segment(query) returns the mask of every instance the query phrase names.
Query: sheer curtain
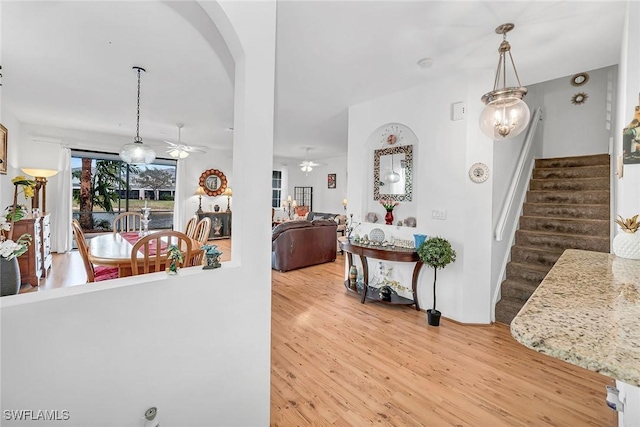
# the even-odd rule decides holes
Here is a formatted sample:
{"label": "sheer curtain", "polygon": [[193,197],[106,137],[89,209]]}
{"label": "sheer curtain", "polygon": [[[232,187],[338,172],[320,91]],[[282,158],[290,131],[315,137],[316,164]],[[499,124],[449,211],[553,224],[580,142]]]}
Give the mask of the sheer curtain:
{"label": "sheer curtain", "polygon": [[60,150],[58,166],[59,173],[56,180],[56,190],[55,194],[59,197],[56,204],[55,215],[55,221],[51,221],[55,230],[52,234],[52,252],[64,253],[72,249],[72,232],[71,228],[72,214],[72,199],[71,176],[71,151],[69,146],[62,146]]}
{"label": "sheer curtain", "polygon": [[180,159],[177,161],[176,172],[176,178],[174,198],[173,230],[185,232],[183,228],[185,223],[182,195],[183,191],[182,188],[185,181],[185,168],[184,159]]}

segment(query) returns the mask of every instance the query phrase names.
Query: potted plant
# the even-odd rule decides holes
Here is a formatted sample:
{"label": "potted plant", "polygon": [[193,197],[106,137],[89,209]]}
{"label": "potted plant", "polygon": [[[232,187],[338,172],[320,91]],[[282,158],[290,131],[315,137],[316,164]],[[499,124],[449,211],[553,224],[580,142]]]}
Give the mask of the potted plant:
{"label": "potted plant", "polygon": [[418,255],[423,263],[428,265],[434,269],[433,296],[433,309],[427,310],[428,324],[434,326],[439,326],[441,314],[436,308],[436,289],[437,269],[443,268],[450,263],[454,262],[456,258],[456,253],[448,240],[440,237],[432,237],[425,241],[418,249]]}
{"label": "potted plant", "polygon": [[635,215],[632,217],[626,219],[619,215],[618,214],[618,219],[613,220],[621,227],[621,232],[616,235],[613,241],[613,251],[616,256],[629,259],[640,259],[640,233],[636,233],[640,227],[640,223],[638,220],[640,215]]}

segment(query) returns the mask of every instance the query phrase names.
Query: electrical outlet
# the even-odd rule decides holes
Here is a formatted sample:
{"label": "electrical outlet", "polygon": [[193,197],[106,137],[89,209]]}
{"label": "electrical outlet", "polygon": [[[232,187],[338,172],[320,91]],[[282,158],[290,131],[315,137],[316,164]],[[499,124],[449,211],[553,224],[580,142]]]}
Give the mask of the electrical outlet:
{"label": "electrical outlet", "polygon": [[445,220],[446,218],[446,210],[442,209],[435,209],[433,210],[432,211],[432,219]]}

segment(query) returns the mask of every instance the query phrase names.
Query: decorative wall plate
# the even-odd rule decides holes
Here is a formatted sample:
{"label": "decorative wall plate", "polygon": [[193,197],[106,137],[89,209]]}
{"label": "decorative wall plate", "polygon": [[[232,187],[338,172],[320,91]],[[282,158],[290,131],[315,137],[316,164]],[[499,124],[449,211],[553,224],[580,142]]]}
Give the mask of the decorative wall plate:
{"label": "decorative wall plate", "polygon": [[571,78],[571,84],[574,86],[581,86],[587,83],[589,79],[589,75],[586,73],[578,73]]}
{"label": "decorative wall plate", "polygon": [[481,183],[487,180],[489,176],[489,170],[488,166],[482,163],[474,163],[469,170],[469,176],[472,181],[476,183]]}
{"label": "decorative wall plate", "polygon": [[385,238],[385,234],[384,231],[378,228],[375,228],[370,231],[369,235],[369,239],[373,242],[383,242]]}

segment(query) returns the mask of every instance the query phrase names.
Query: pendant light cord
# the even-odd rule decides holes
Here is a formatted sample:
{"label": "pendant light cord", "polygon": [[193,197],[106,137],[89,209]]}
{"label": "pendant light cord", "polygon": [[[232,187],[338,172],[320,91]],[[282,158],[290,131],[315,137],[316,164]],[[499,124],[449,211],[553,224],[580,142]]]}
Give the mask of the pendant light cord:
{"label": "pendant light cord", "polygon": [[141,74],[141,70],[139,67],[137,70],[138,79],[137,86],[137,119],[136,136],[134,140],[134,142],[142,142],[142,141],[139,135],[140,119],[140,96]]}

